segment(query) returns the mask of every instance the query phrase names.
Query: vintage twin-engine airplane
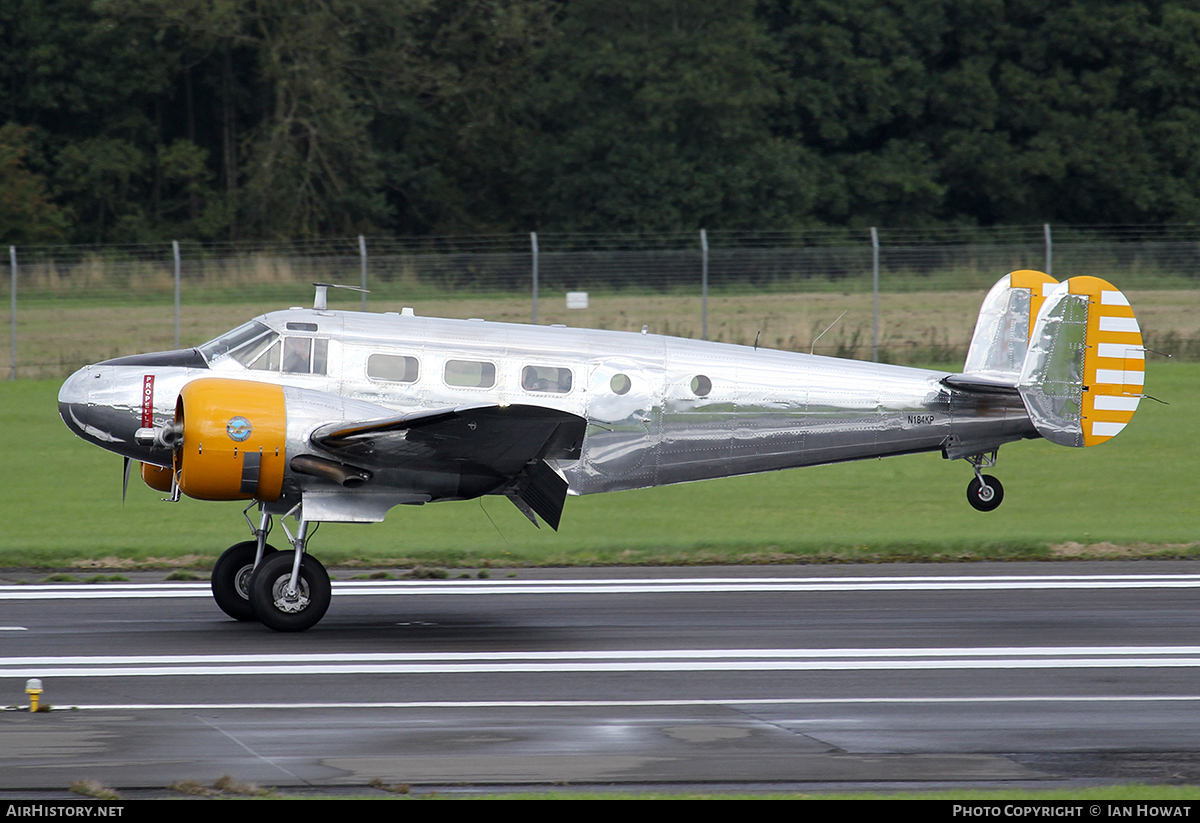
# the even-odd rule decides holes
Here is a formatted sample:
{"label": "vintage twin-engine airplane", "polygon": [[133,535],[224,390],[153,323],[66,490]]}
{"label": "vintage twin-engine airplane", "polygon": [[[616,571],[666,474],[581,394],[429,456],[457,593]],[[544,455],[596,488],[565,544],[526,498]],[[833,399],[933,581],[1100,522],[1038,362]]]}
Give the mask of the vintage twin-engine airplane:
{"label": "vintage twin-engine airplane", "polygon": [[[427,318],[412,312],[374,314],[328,310],[325,285],[318,285],[314,307],[269,313],[193,349],[122,357],[83,368],[66,381],[59,394],[59,414],[79,437],[141,464],[142,478],[155,489],[207,500],[249,500],[245,515],[255,539],[233,545],[215,563],[211,584],[218,606],[235,619],[257,619],[277,631],[301,631],[318,623],[330,603],[331,585],[324,567],[306,551],[310,523],[381,521],[391,506],[504,494],[533,522],[558,527],[566,496],[627,489],[923,451],[968,461],[975,471],[966,496],[976,509],[992,511],[1003,499],[1000,482],[980,470],[993,466],[1001,444],[1041,436],[1061,445],[1088,446],[1110,439],[1128,423],[1142,395],[1144,352],[1139,328],[1124,294],[1097,277],[1076,277],[1060,284],[1041,272],[1017,271],[1001,278],[984,300],[963,372],[956,374],[647,334]],[[279,552],[265,542],[274,515],[279,517],[293,550]],[[258,526],[247,515],[258,505]]]}

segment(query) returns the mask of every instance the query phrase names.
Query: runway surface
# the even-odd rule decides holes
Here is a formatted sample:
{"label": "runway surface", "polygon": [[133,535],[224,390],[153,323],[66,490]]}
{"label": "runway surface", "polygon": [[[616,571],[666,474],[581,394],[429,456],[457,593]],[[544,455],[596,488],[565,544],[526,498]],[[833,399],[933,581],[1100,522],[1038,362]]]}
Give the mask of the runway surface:
{"label": "runway surface", "polygon": [[86,777],[116,787],[162,787],[182,779],[210,784],[221,775],[278,787],[367,785],[372,779],[417,785],[705,784],[796,788],[1048,785],[1124,782],[1194,782],[1200,778],[1200,573],[1196,563],[1137,563],[780,567],[704,569],[529,570],[485,580],[337,582],[328,617],[309,633],[283,634],[224,618],[201,583],[132,583],[0,585],[0,683],[5,704],[26,704],[25,680],[40,677],[53,713],[0,713],[0,789],[59,789]]}

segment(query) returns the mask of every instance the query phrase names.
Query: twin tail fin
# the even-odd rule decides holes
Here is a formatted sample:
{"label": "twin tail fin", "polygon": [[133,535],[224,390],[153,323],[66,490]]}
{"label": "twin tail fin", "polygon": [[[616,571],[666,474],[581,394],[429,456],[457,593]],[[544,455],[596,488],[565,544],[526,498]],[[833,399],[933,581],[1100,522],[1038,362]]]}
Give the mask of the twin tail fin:
{"label": "twin tail fin", "polygon": [[1125,295],[1104,279],[1081,275],[1060,283],[1042,272],[1025,270],[1008,273],[991,289],[981,309],[963,373],[945,379],[948,386],[973,391],[1018,392],[1035,428],[1045,438],[1062,446],[1090,446],[1109,440],[1124,428],[1137,408],[1143,392],[1145,351],[1138,323]]}

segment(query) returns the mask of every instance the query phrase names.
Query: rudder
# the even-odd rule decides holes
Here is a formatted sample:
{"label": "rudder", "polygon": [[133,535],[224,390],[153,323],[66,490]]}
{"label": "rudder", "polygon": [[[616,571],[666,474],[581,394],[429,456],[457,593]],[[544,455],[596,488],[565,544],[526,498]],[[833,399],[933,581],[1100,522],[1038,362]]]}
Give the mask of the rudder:
{"label": "rudder", "polygon": [[1080,275],[1058,285],[1048,294],[1036,316],[1017,386],[1029,416],[1039,433],[1053,443],[1070,446],[1090,446],[1109,440],[1123,429],[1138,407],[1144,383],[1144,348],[1139,326],[1125,295],[1104,279]]}

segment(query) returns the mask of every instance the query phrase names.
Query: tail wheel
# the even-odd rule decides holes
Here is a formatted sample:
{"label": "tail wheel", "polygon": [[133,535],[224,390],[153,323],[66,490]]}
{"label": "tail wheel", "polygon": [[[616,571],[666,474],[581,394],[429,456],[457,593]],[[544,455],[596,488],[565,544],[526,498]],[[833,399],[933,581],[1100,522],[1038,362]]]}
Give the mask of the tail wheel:
{"label": "tail wheel", "polygon": [[290,590],[294,552],[277,552],[263,560],[250,578],[250,600],[255,616],[265,625],[277,631],[290,632],[303,631],[317,624],[328,610],[331,598],[331,584],[328,574],[322,564],[309,554],[302,555],[298,584],[295,591]]}
{"label": "tail wheel", "polygon": [[1002,502],[1004,495],[1003,487],[998,479],[990,475],[982,475],[971,480],[967,489],[967,498],[972,507],[979,511],[987,512],[995,510]]}
{"label": "tail wheel", "polygon": [[[211,579],[212,593],[219,608],[229,616],[240,621],[254,620],[255,615],[250,602],[250,580],[253,572],[257,548],[257,541],[245,541],[233,545],[222,554],[213,567]],[[273,547],[267,544],[264,549],[264,560],[277,550]]]}

